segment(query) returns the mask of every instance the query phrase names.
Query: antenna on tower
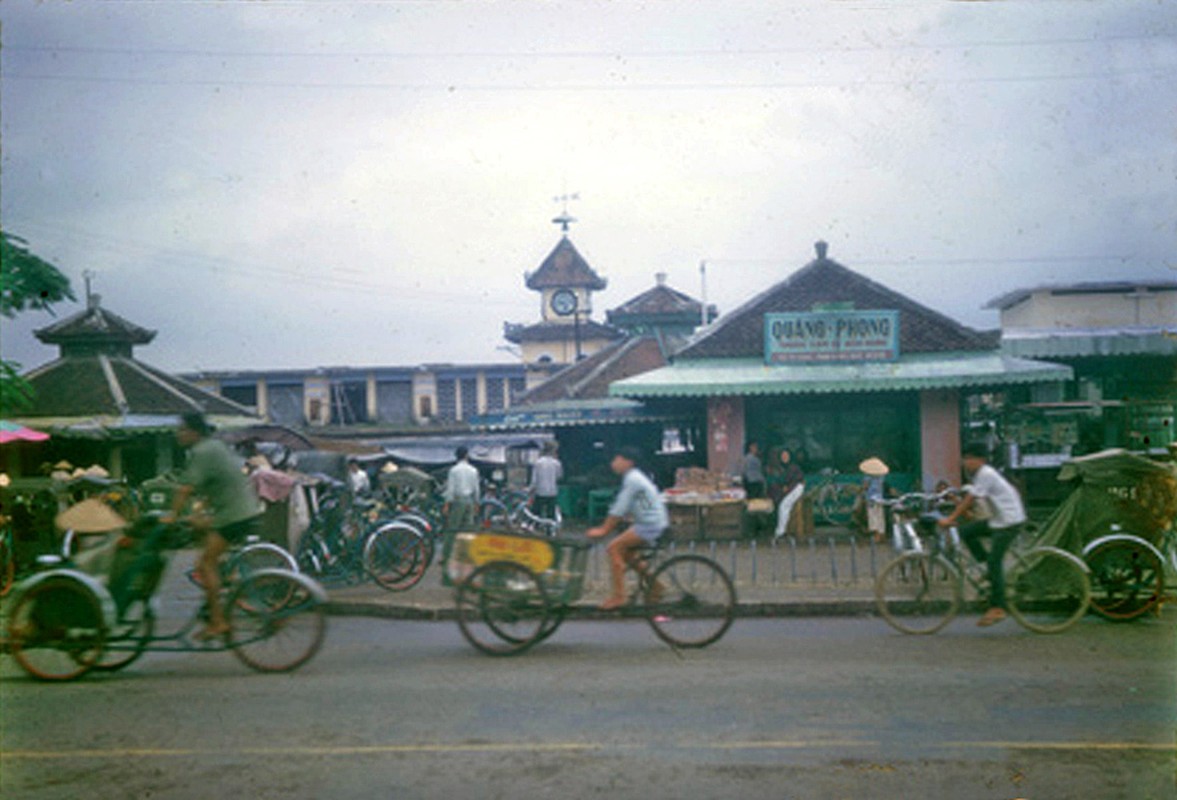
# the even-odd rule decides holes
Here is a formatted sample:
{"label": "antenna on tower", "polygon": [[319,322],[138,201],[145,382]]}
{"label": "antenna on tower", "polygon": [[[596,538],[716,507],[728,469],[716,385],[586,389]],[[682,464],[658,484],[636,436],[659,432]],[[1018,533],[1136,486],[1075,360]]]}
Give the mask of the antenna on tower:
{"label": "antenna on tower", "polygon": [[562,203],[562,213],[552,219],[552,223],[561,225],[562,232],[566,234],[568,232],[570,224],[578,220],[569,214],[568,207],[568,202],[572,200],[579,200],[579,193],[565,193],[553,198],[554,202]]}

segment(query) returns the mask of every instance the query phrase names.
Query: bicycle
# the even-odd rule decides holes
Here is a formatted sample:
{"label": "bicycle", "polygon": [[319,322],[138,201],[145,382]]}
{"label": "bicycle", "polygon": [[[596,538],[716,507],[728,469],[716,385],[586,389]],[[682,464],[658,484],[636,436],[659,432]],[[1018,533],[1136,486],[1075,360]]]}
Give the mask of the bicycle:
{"label": "bicycle", "polygon": [[[959,612],[968,586],[977,599],[989,597],[985,567],[975,561],[961,542],[957,528],[940,529],[936,524],[936,514],[922,514],[909,529],[913,534],[904,545],[907,549],[883,568],[875,582],[874,592],[880,615],[895,629],[908,634],[933,634],[944,628]],[[1074,625],[1088,610],[1091,594],[1088,568],[1081,559],[1059,548],[1048,546],[1032,546],[1022,551],[1015,543],[1007,552],[1005,563],[1007,609],[1012,617],[1026,629],[1041,633],[1058,633]],[[906,496],[908,504],[917,497],[929,502],[943,500],[944,494],[911,494]],[[880,501],[887,505],[897,506],[903,498]]]}
{"label": "bicycle", "polygon": [[329,483],[319,502],[319,511],[300,538],[295,555],[300,570],[328,583],[353,585],[370,578],[387,591],[403,591],[417,584],[429,563],[425,537],[408,521],[367,516],[376,506],[357,510],[343,484]]}
{"label": "bicycle", "polygon": [[9,651],[28,674],[43,681],[71,681],[95,669],[109,671],[125,668],[145,652],[222,652],[228,650],[247,666],[260,672],[287,672],[299,668],[317,653],[325,636],[325,592],[306,576],[280,569],[262,568],[222,588],[230,630],[215,640],[196,642],[190,637],[198,624],[207,623],[207,605],[203,603],[181,627],[163,635],[155,635],[156,611],[155,596],[167,566],[165,552],[184,546],[191,536],[187,527],[147,518],[132,528],[136,551],[133,562],[106,587],[94,577],[77,569],[62,556],[43,556],[39,560],[42,569],[17,585],[7,627]]}
{"label": "bicycle", "polygon": [[844,526],[852,521],[854,506],[862,489],[856,483],[839,480],[839,473],[834,468],[824,468],[819,472],[815,483],[807,487],[804,494],[811,501],[816,520],[824,524],[834,526]]}
{"label": "bicycle", "polygon": [[[517,655],[554,634],[582,595],[590,540],[567,537],[547,537],[515,532],[475,532],[456,534],[442,581],[455,586],[456,619],[464,638],[479,651],[494,656]],[[703,648],[719,640],[731,626],[735,614],[736,592],[730,577],[715,561],[700,555],[686,553],[663,558],[659,547],[653,546],[636,554],[634,574],[638,575],[625,612],[645,619],[659,639],[676,648]]]}

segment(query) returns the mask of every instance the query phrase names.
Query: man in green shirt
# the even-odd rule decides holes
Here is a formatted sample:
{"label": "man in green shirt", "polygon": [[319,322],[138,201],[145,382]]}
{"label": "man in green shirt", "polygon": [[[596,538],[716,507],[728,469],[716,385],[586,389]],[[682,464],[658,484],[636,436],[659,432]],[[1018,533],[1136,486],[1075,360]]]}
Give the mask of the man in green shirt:
{"label": "man in green shirt", "polygon": [[200,527],[206,527],[205,545],[196,565],[206,595],[209,615],[208,626],[195,636],[200,639],[210,639],[225,635],[229,629],[220,600],[219,560],[230,545],[239,543],[255,532],[262,508],[238,460],[224,443],[210,437],[213,429],[201,414],[193,412],[183,415],[176,439],[188,452],[188,464],[178,480],[181,485],[175,496],[170,520],[177,518],[192,497],[199,497],[205,504],[210,517]]}

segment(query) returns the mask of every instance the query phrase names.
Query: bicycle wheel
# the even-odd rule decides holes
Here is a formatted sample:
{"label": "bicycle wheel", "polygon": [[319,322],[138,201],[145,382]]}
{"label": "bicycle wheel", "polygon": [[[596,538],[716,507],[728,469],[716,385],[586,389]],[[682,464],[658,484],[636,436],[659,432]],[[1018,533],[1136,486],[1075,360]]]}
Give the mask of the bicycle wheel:
{"label": "bicycle wheel", "polygon": [[262,672],[289,672],[304,664],[317,653],[324,639],[326,622],[323,594],[313,582],[298,574],[275,570],[254,573],[235,588],[227,605],[230,628],[228,644],[237,658],[252,669]]}
{"label": "bicycle wheel", "polygon": [[363,568],[379,586],[389,591],[404,591],[417,584],[423,577],[427,564],[424,539],[416,529],[406,524],[392,523],[380,528],[370,534],[364,544],[362,555]]}
{"label": "bicycle wheel", "polygon": [[392,521],[398,523],[405,523],[411,526],[421,534],[425,557],[425,568],[432,564],[436,550],[437,531],[432,523],[423,516],[412,512],[402,512],[393,517]]}
{"label": "bicycle wheel", "polygon": [[7,536],[0,536],[0,598],[8,594],[15,582],[15,555],[9,543]]}
{"label": "bicycle wheel", "polygon": [[475,648],[489,655],[512,655],[521,653],[555,629],[549,625],[550,609],[547,594],[535,574],[524,566],[510,562],[499,561],[482,565],[459,585],[456,602],[457,620],[462,634]]}
{"label": "bicycle wheel", "polygon": [[155,617],[147,601],[139,599],[130,602],[107,639],[104,651],[94,665],[95,670],[114,672],[123,669],[138,659],[145,651],[154,632]]}
{"label": "bicycle wheel", "polygon": [[1154,550],[1142,541],[1126,538],[1118,538],[1101,543],[1083,555],[1091,573],[1091,607],[1097,614],[1114,621],[1130,620],[1156,607],[1163,600],[1164,580],[1164,564]]}
{"label": "bicycle wheel", "polygon": [[226,561],[223,575],[229,582],[237,582],[244,579],[254,572],[264,569],[278,569],[298,573],[299,568],[295,558],[280,546],[266,542],[254,542],[244,546]]}
{"label": "bicycle wheel", "polygon": [[942,629],[958,612],[962,599],[962,578],[958,569],[943,557],[919,553],[906,553],[888,563],[876,580],[874,592],[879,612],[886,622],[902,633],[922,635],[932,634]]}
{"label": "bicycle wheel", "polygon": [[1070,627],[1086,613],[1090,602],[1091,588],[1085,564],[1078,557],[1053,547],[1037,547],[1025,553],[1013,553],[1013,567],[1007,572],[1006,599],[1009,612],[1024,628],[1041,633],[1056,633]]}
{"label": "bicycle wheel", "polygon": [[711,559],[699,555],[685,554],[672,557],[658,565],[644,585],[644,610],[647,620],[658,637],[672,646],[682,648],[701,648],[712,644],[724,635],[733,621],[736,602],[735,589],[727,573]]}
{"label": "bicycle wheel", "polygon": [[9,618],[8,631],[11,653],[24,670],[37,679],[51,681],[68,681],[82,676],[94,666],[102,654],[105,640],[105,625],[100,601],[94,592],[80,582],[66,577],[54,577],[36,584],[21,595]]}

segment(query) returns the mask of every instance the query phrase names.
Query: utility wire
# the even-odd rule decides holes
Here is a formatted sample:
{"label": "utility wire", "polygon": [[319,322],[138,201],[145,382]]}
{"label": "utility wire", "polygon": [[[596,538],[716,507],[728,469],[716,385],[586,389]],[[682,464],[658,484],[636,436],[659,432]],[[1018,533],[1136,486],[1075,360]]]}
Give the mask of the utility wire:
{"label": "utility wire", "polygon": [[958,49],[1009,48],[1106,44],[1124,42],[1157,41],[1177,41],[1177,30],[1167,34],[1116,35],[1093,37],[1066,37],[1026,40],[986,40],[942,43],[892,42],[857,45],[821,47],[805,46],[762,48],[676,49],[650,51],[600,50],[566,51],[320,51],[253,51],[188,48],[128,48],[78,45],[5,45],[5,51],[36,53],[70,53],[104,55],[134,55],[227,58],[339,58],[436,60],[449,58],[566,60],[603,58],[617,60],[704,58],[747,56],[761,57],[792,54],[877,53],[906,50],[927,50],[940,51]]}
{"label": "utility wire", "polygon": [[180,86],[215,89],[232,88],[297,89],[337,91],[342,90],[484,92],[521,92],[706,91],[728,91],[870,87],[881,86],[899,87],[1102,80],[1139,76],[1165,80],[1177,79],[1177,65],[1171,68],[1149,68],[1051,74],[968,77],[935,77],[840,79],[821,81],[784,81],[705,83],[613,83],[487,84],[465,83],[460,81],[416,84],[383,82],[298,82],[261,80],[171,79],[84,75],[61,75],[29,73],[7,73],[4,80],[47,81],[175,87]]}

